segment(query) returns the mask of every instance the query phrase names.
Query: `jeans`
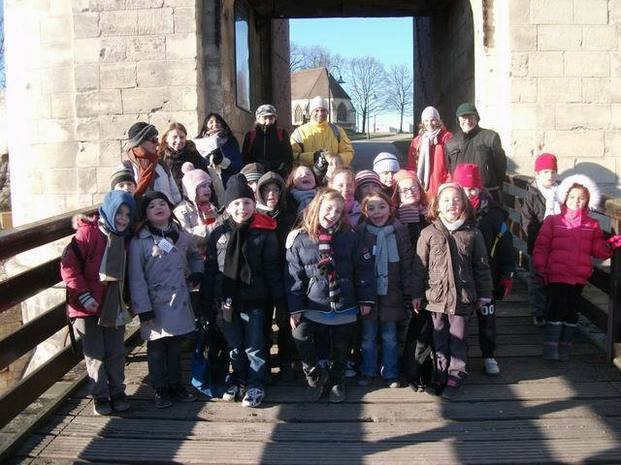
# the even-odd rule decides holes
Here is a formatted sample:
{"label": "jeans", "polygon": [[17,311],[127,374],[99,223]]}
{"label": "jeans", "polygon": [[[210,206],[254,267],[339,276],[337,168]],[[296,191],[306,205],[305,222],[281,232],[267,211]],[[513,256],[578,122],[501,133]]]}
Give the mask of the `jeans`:
{"label": "jeans", "polygon": [[532,264],[532,258],[529,265],[528,288],[529,303],[532,309],[532,315],[538,317],[544,317],[547,303],[547,295],[546,288],[540,283]]}
{"label": "jeans", "polygon": [[267,369],[267,356],[265,334],[265,312],[261,307],[249,310],[234,313],[232,322],[223,321],[223,331],[228,345],[231,364],[233,371],[229,379],[232,384],[246,385],[250,388],[263,388],[266,381]]}
{"label": "jeans", "polygon": [[147,341],[147,357],[150,379],[153,389],[158,389],[181,383],[181,355],[183,347],[183,342],[186,335],[162,337],[158,339]]}
{"label": "jeans", "polygon": [[466,367],[468,351],[468,344],[467,340],[468,332],[469,315],[449,315],[437,312],[430,312],[431,314],[434,328],[433,337],[436,355],[435,359],[437,375],[441,380],[450,377],[461,379],[467,374]]}
{"label": "jeans", "polygon": [[362,320],[362,356],[361,371],[362,375],[372,377],[377,374],[377,342],[378,330],[380,331],[382,342],[382,364],[380,373],[385,380],[399,378],[398,359],[398,349],[397,322],[382,322],[375,318]]}

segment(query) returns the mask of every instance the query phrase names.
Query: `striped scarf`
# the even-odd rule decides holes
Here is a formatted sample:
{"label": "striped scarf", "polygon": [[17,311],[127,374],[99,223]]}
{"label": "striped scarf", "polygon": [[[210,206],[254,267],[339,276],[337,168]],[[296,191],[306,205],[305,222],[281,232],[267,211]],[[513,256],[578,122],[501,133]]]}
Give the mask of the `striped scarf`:
{"label": "striped scarf", "polygon": [[400,221],[405,224],[415,223],[419,223],[421,220],[421,215],[426,215],[426,209],[418,205],[406,204],[402,204],[397,211],[397,216]]}
{"label": "striped scarf", "polygon": [[338,281],[338,277],[334,260],[333,251],[331,245],[334,233],[338,230],[339,225],[336,225],[329,229],[320,228],[318,237],[319,247],[319,257],[318,268],[321,274],[327,277],[329,288],[329,297],[331,310],[336,310],[337,307],[341,299],[341,290]]}

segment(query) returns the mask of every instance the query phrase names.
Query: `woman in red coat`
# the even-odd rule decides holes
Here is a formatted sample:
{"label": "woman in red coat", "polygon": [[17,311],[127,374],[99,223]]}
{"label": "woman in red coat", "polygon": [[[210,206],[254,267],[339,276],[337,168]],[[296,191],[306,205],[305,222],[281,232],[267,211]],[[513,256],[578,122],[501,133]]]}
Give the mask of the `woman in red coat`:
{"label": "woman in red coat", "polygon": [[547,287],[548,296],[546,325],[544,343],[544,358],[548,360],[568,360],[575,326],[576,326],[579,297],[593,270],[592,257],[603,259],[610,258],[613,248],[617,247],[620,241],[620,236],[613,236],[607,242],[597,221],[588,215],[589,208],[594,210],[600,202],[599,191],[595,183],[585,175],[572,175],[563,180],[557,190],[557,196],[562,205],[560,214],[548,216],[544,221],[536,240],[532,258],[535,270]]}
{"label": "woman in red coat", "polygon": [[448,162],[445,152],[445,146],[452,135],[444,126],[438,111],[433,106],[427,106],[421,114],[421,123],[418,136],[412,142],[408,151],[406,169],[415,171],[425,191],[431,198],[435,196],[438,186],[449,180]]}

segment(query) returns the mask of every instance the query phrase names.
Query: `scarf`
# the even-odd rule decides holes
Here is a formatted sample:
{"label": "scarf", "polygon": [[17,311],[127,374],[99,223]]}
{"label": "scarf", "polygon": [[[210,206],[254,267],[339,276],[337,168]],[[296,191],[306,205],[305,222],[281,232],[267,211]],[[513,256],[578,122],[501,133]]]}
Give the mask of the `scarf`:
{"label": "scarf", "polygon": [[168,239],[174,244],[176,243],[179,238],[179,232],[176,226],[173,222],[170,222],[166,229],[161,229],[155,226],[148,222],[146,224],[150,232],[155,236],[156,236]]}
{"label": "scarf", "polygon": [[332,243],[334,233],[337,231],[340,225],[338,224],[329,229],[319,228],[318,242],[319,256],[318,268],[321,274],[327,277],[329,288],[329,298],[331,310],[336,310],[341,299],[341,291],[338,280],[331,243]]}
{"label": "scarf", "polygon": [[419,150],[417,173],[419,179],[423,185],[423,189],[427,191],[429,187],[430,176],[431,172],[430,149],[432,145],[435,146],[438,142],[438,136],[442,128],[439,127],[432,131],[425,131],[422,135]]}
{"label": "scarf", "polygon": [[398,208],[397,213],[398,218],[403,224],[418,223],[421,221],[421,215],[426,215],[426,209],[419,205],[407,204],[403,204]]}
{"label": "scarf", "polygon": [[237,223],[230,218],[227,221],[231,230],[231,234],[227,244],[224,263],[223,272],[224,277],[223,282],[223,299],[235,297],[239,282],[249,285],[251,281],[251,271],[246,257],[245,250],[247,236],[250,228],[250,220],[242,223]]}
{"label": "scarf", "polygon": [[463,219],[460,219],[454,222],[449,222],[445,220],[441,215],[440,219],[442,223],[446,228],[448,231],[453,232],[460,228],[465,222],[467,220]]}
{"label": "scarf", "polygon": [[481,206],[481,197],[482,196],[478,195],[477,196],[473,198],[469,198],[470,203],[476,212]]}
{"label": "scarf", "polygon": [[560,203],[556,196],[557,186],[556,184],[549,188],[545,187],[536,180],[535,179],[536,186],[539,190],[543,196],[545,201],[545,208],[544,219],[551,215],[558,214],[561,212],[561,208]]}
{"label": "scarf", "polygon": [[290,193],[293,197],[298,203],[298,207],[297,212],[300,213],[305,209],[312,200],[316,193],[316,189],[313,189],[304,191],[297,189],[291,189]]}
{"label": "scarf", "polygon": [[394,226],[392,225],[386,225],[381,227],[377,227],[367,223],[366,228],[372,235],[376,236],[376,241],[374,249],[375,261],[375,268],[377,291],[377,295],[387,295],[388,291],[389,274],[388,269],[388,263],[394,263],[400,260]]}
{"label": "scarf", "polygon": [[99,270],[99,280],[106,283],[106,292],[102,305],[98,323],[100,326],[109,327],[114,327],[121,326],[127,323],[130,318],[123,297],[125,279],[126,257],[125,239],[121,236],[112,233],[105,228],[105,224],[100,220],[99,225],[99,229],[105,236],[107,240],[106,246]]}
{"label": "scarf", "polygon": [[138,173],[137,188],[134,195],[138,197],[144,194],[151,185],[156,174],[156,169],[158,162],[158,155],[155,153],[148,153],[143,147],[139,146],[131,149],[131,153],[135,159],[138,166]]}

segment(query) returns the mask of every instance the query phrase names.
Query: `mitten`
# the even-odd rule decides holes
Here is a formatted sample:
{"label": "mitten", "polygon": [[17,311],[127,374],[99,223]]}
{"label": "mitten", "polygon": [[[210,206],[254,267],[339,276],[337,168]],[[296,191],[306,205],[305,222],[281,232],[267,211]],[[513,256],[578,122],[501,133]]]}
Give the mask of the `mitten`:
{"label": "mitten", "polygon": [[514,280],[510,277],[506,276],[500,279],[499,284],[504,290],[503,298],[507,297],[510,293],[512,289],[513,281]]}
{"label": "mitten", "polygon": [[611,248],[614,250],[620,247],[621,247],[621,235],[615,235],[610,237],[607,241]]}
{"label": "mitten", "polygon": [[318,179],[320,180],[324,178],[327,172],[328,167],[328,163],[323,152],[324,151],[318,151],[314,153],[314,164],[312,170]]}

